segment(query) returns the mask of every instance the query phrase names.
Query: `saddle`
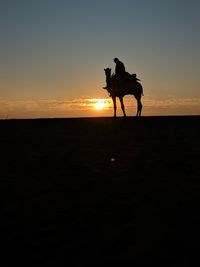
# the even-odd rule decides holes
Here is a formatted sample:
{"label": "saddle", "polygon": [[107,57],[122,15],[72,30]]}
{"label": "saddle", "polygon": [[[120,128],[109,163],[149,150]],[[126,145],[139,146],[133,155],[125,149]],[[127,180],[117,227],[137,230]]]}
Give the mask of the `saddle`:
{"label": "saddle", "polygon": [[[135,74],[131,74],[127,72],[126,71],[123,75],[122,77],[121,75],[121,79],[126,80],[139,81],[141,80],[137,78],[137,74],[133,73]],[[116,77],[116,74],[112,74],[111,78],[118,79],[120,79]]]}
{"label": "saddle", "polygon": [[137,74],[133,73],[135,74],[131,74],[127,72],[126,71],[125,78],[127,79],[131,79],[135,81],[139,81],[141,80],[137,78]]}

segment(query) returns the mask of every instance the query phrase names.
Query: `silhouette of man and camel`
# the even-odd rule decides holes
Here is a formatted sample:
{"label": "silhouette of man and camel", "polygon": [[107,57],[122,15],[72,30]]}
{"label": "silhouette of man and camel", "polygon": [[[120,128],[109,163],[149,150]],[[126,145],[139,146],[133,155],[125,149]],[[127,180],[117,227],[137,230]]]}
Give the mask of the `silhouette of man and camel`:
{"label": "silhouette of man and camel", "polygon": [[111,68],[108,68],[104,69],[106,77],[106,87],[103,87],[103,89],[106,89],[111,97],[112,97],[114,109],[114,117],[116,117],[116,112],[117,108],[116,103],[116,97],[118,97],[120,101],[121,105],[121,108],[125,117],[126,117],[125,108],[123,100],[124,95],[134,95],[137,101],[137,111],[136,116],[141,116],[142,107],[141,98],[143,94],[143,89],[142,85],[137,81],[141,81],[138,79],[136,74],[131,74],[127,72],[126,71],[124,64],[118,58],[114,58],[114,62],[116,63],[115,70],[115,74],[111,74]]}

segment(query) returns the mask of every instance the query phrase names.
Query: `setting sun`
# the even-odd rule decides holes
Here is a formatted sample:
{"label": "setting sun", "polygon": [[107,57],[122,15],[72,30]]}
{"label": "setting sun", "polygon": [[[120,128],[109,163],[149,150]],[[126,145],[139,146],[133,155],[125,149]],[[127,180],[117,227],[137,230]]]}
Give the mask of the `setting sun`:
{"label": "setting sun", "polygon": [[98,102],[95,104],[95,108],[98,110],[102,110],[105,106],[105,103],[103,102]]}
{"label": "setting sun", "polygon": [[93,99],[93,103],[94,101],[93,106],[96,110],[102,110],[107,108],[110,107],[110,101],[107,99]]}

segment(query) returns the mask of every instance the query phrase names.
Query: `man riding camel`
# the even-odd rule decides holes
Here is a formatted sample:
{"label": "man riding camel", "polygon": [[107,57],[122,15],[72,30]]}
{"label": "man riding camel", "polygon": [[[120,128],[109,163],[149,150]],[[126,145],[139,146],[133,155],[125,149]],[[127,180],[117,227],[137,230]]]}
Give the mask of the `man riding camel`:
{"label": "man riding camel", "polygon": [[[120,89],[122,87],[124,82],[126,79],[130,79],[131,78],[136,80],[134,81],[140,81],[137,77],[136,79],[136,74],[134,74],[132,75],[127,72],[126,72],[125,68],[124,63],[119,60],[118,58],[114,58],[114,60],[112,60],[116,63],[115,70],[115,75],[113,77],[117,82]],[[108,89],[108,83],[106,87],[103,87],[103,89]]]}

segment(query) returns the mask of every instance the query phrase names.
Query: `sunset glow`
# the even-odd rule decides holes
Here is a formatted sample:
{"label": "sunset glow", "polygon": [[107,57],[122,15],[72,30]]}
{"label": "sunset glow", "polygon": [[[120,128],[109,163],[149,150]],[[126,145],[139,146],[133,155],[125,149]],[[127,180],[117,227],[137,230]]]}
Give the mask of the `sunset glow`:
{"label": "sunset glow", "polygon": [[96,110],[101,110],[109,107],[109,105],[108,101],[107,101],[104,99],[100,99],[96,100],[98,102],[94,103],[94,106]]}
{"label": "sunset glow", "polygon": [[[27,100],[9,101],[0,99],[0,119],[23,118],[66,117],[111,116],[113,115],[113,104],[111,98],[73,98],[75,99],[55,100],[49,100],[45,99],[41,100]],[[191,115],[200,114],[200,98],[178,98],[156,99],[145,96],[143,99],[144,110],[143,114],[146,116],[150,116],[159,114],[162,115]],[[133,116],[136,111],[136,100],[132,97],[126,97],[124,100],[126,111],[128,116]],[[117,101],[117,111],[119,115],[121,111],[119,100]]]}

